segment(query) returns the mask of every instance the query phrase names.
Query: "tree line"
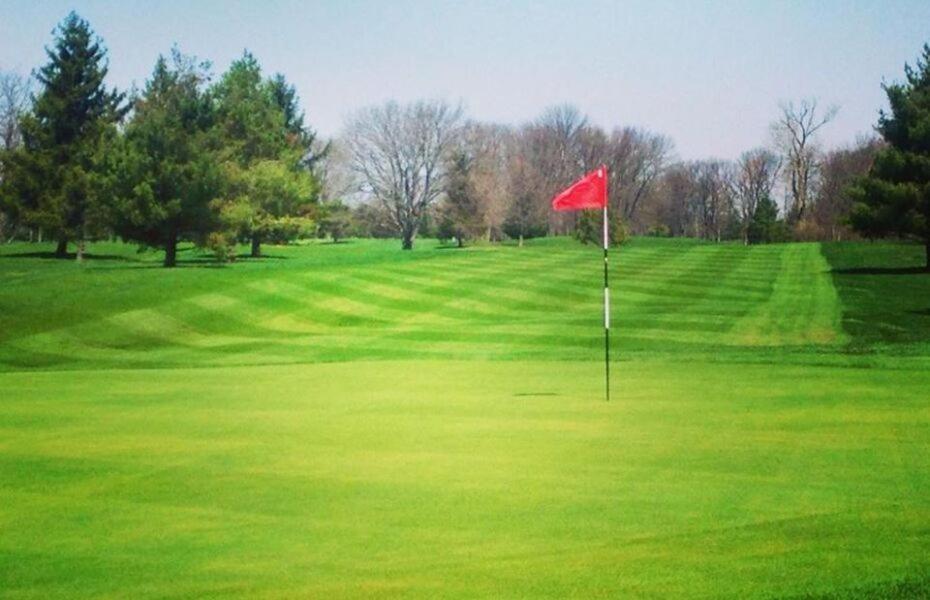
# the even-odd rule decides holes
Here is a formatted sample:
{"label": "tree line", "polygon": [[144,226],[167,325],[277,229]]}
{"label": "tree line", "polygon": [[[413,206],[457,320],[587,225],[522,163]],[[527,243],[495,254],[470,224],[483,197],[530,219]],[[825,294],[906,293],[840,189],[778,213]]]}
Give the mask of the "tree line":
{"label": "tree line", "polygon": [[56,28],[54,44],[47,49],[48,63],[36,71],[37,93],[30,92],[30,81],[7,74],[2,80],[4,145],[0,159],[0,204],[8,234],[55,241],[57,256],[67,257],[69,244],[74,244],[78,262],[84,257],[86,241],[115,236],[165,251],[164,266],[175,266],[179,241],[191,241],[231,258],[235,243],[250,243],[252,256],[260,256],[262,243],[290,240],[308,233],[317,217],[320,181],[314,166],[325,152],[305,122],[294,87],[281,75],[265,77],[256,58],[246,51],[214,82],[208,63],[174,50],[158,58],[143,88],[129,95],[106,87],[107,63],[105,48],[85,20],[72,13]]}
{"label": "tree line", "polygon": [[7,73],[0,77],[0,232],[5,238],[54,239],[60,256],[74,243],[80,260],[86,240],[114,236],[164,250],[166,267],[176,264],[178,242],[191,241],[229,260],[237,243],[250,243],[251,256],[260,256],[262,244],[326,235],[336,241],[349,236],[396,237],[409,250],[419,235],[465,243],[572,234],[583,242],[596,241],[601,231],[600,213],[554,213],[548,199],[583,173],[605,163],[610,173],[611,238],[617,244],[629,235],[690,236],[714,241],[739,240],[746,244],[801,240],[832,240],[893,235],[926,243],[930,265],[930,190],[928,186],[930,99],[930,51],[926,48],[915,68],[906,67],[906,82],[885,86],[891,111],[879,113],[878,136],[863,137],[849,147],[826,150],[818,140],[837,112],[812,100],[781,104],[767,143],[744,152],[737,160],[677,160],[671,138],[635,126],[603,130],[572,105],[553,106],[528,124],[508,126],[469,120],[461,106],[439,100],[384,104],[356,111],[337,138],[324,144],[306,123],[295,90],[281,74],[265,78],[255,57],[246,52],[214,81],[209,64],[174,51],[158,60],[143,89],[128,95],[106,88],[106,50],[85,21],[72,13],[58,26],[48,59],[32,80]]}
{"label": "tree line", "polygon": [[464,119],[462,108],[439,100],[402,105],[393,102],[360,111],[351,118],[326,161],[325,196],[357,199],[349,227],[354,235],[402,237],[404,247],[410,247],[418,233],[457,241],[459,245],[476,240],[522,239],[536,236],[572,234],[584,241],[595,241],[601,229],[600,214],[566,214],[549,211],[549,198],[583,173],[605,163],[610,177],[611,232],[616,243],[628,235],[687,236],[717,241],[740,240],[747,244],[797,240],[838,240],[856,236],[848,217],[855,197],[849,186],[868,173],[884,142],[875,137],[864,137],[849,147],[825,151],[818,142],[818,131],[830,122],[836,109],[820,110],[815,100],[783,104],[780,118],[773,123],[770,145],[748,150],[735,161],[715,160],[676,161],[673,142],[668,137],[639,128],[621,126],[606,132],[571,105],[553,106],[533,121],[516,128]]}

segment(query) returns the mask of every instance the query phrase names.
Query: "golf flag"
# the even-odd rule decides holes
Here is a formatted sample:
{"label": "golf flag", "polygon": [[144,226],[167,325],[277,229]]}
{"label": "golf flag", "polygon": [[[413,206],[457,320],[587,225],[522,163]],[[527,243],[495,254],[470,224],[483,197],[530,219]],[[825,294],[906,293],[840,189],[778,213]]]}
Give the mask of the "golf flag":
{"label": "golf flag", "polygon": [[587,209],[601,209],[607,206],[607,168],[602,166],[583,177],[553,198],[552,203],[552,208],[557,211],[569,211]]}
{"label": "golf flag", "polygon": [[589,173],[555,196],[551,203],[553,209],[557,211],[568,211],[588,209],[603,209],[603,251],[604,305],[605,397],[609,402],[610,394],[610,344],[609,340],[610,322],[610,307],[608,273],[609,224],[608,216],[607,167],[603,165]]}

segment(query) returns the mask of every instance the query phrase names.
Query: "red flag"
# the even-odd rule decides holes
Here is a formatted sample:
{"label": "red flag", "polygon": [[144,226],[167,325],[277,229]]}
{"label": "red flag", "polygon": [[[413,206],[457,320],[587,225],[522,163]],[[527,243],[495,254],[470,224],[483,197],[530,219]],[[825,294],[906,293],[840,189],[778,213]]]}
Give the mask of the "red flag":
{"label": "red flag", "polygon": [[607,203],[607,168],[603,165],[588,174],[554,197],[551,203],[554,210],[559,211],[567,211],[598,208],[604,208]]}

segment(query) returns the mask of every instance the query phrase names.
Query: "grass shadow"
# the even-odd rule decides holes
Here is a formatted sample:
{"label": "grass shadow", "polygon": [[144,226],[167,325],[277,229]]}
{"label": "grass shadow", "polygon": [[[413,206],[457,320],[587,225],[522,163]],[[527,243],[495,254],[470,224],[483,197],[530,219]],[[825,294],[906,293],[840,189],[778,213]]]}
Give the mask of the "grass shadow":
{"label": "grass shadow", "polygon": [[136,261],[135,265],[125,267],[129,269],[183,269],[206,268],[223,268],[232,263],[222,262],[213,257],[204,256],[202,257],[194,257],[178,259],[173,267],[165,267],[162,260],[144,261]]}
{"label": "grass shadow", "polygon": [[930,272],[924,267],[857,267],[855,268],[846,268],[834,269],[829,272],[834,274],[849,275],[896,275],[925,274],[930,275]]}
{"label": "grass shadow", "polygon": [[268,259],[269,260],[285,260],[290,259],[290,257],[281,255],[271,255],[263,254],[257,257],[255,257],[248,253],[241,254],[236,254],[236,261],[242,260],[253,261],[257,260],[259,261]]}
{"label": "grass shadow", "polygon": [[[76,260],[76,253],[68,253],[64,256],[60,256],[52,251],[36,251],[34,252],[24,252],[5,254],[0,254],[0,258],[34,258],[44,260],[52,260],[71,261]],[[112,260],[136,262],[138,260],[122,255],[85,253],[83,257],[86,260]]]}

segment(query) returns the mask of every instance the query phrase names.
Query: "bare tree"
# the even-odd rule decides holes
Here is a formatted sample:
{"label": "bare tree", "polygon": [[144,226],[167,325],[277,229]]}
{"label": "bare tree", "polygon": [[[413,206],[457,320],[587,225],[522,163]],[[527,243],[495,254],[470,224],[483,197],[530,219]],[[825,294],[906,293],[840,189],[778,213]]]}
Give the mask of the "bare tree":
{"label": "bare tree", "polygon": [[508,178],[507,167],[508,155],[512,147],[512,132],[505,126],[473,122],[469,122],[465,127],[462,142],[464,152],[470,157],[470,179],[478,199],[478,208],[480,212],[480,219],[484,224],[485,229],[483,236],[489,241],[501,239],[503,224],[506,217],[509,199],[507,194]]}
{"label": "bare tree", "polygon": [[314,166],[320,185],[320,198],[322,202],[342,201],[350,205],[356,205],[362,203],[366,198],[362,197],[359,189],[361,185],[357,175],[353,169],[350,155],[346,146],[342,140],[329,140],[325,142],[327,149],[326,154],[320,158]]}
{"label": "bare tree", "polygon": [[507,234],[518,239],[519,246],[523,247],[524,239],[533,235],[540,231],[545,234],[545,211],[536,197],[533,170],[521,154],[514,154],[509,157],[507,188],[510,200],[504,225]]}
{"label": "bare tree", "polygon": [[774,153],[764,148],[759,148],[743,153],[735,167],[732,180],[733,193],[741,224],[742,237],[745,244],[749,244],[749,229],[760,201],[766,198],[771,198],[772,192],[777,182],[781,166],[781,159]]}
{"label": "bare tree", "polygon": [[667,163],[674,146],[669,138],[632,127],[613,130],[609,140],[605,162],[608,166],[611,194],[615,208],[627,223],[633,224],[644,199],[650,194]]}
{"label": "bare tree", "polygon": [[[574,106],[565,104],[551,107],[545,110],[541,117],[524,129],[522,149],[527,161],[527,175],[540,205],[547,206],[549,199],[560,189],[572,182],[584,172],[587,160],[592,160],[583,148],[588,128],[587,118]],[[577,217],[577,213],[558,213],[547,210],[550,233],[565,233],[572,228]]]}
{"label": "bare tree", "polygon": [[[13,72],[0,71],[0,151],[14,149],[22,143],[22,135],[20,127],[20,120],[22,116],[29,108],[32,98],[32,79]],[[5,237],[11,242],[15,236],[18,226],[17,220],[13,215],[15,211],[10,214],[4,212],[2,202],[0,202],[0,241]],[[3,178],[3,166],[0,160],[0,182]]]}
{"label": "bare tree", "polygon": [[403,249],[411,249],[426,210],[443,192],[446,158],[458,135],[463,112],[462,108],[437,100],[401,105],[392,101],[380,106],[361,110],[347,122],[345,141],[353,169],[360,177],[363,190],[378,199],[388,211],[401,233]]}
{"label": "bare tree", "polygon": [[21,143],[21,134],[19,123],[21,117],[29,107],[32,92],[31,79],[14,72],[0,72],[0,145],[0,149],[13,149]]}
{"label": "bare tree", "polygon": [[834,118],[839,109],[834,106],[818,114],[817,99],[802,100],[797,106],[792,102],[781,104],[781,116],[772,126],[775,142],[784,156],[786,181],[791,204],[787,212],[789,221],[796,223],[802,220],[813,196],[819,150],[814,137],[817,132]]}
{"label": "bare tree", "polygon": [[691,234],[700,237],[718,242],[722,240],[730,215],[732,204],[732,198],[729,180],[731,167],[728,163],[718,160],[701,160],[688,163],[684,168],[677,192],[683,194],[683,198],[690,223]]}
{"label": "bare tree", "polygon": [[690,169],[687,164],[679,162],[668,166],[663,172],[656,185],[655,200],[651,207],[651,216],[654,220],[654,233],[664,233],[671,236],[685,236],[690,234],[691,212],[688,204],[691,187]]}
{"label": "bare tree", "polygon": [[852,147],[836,149],[826,153],[821,163],[821,184],[818,189],[817,200],[812,210],[811,217],[815,225],[818,238],[836,241],[850,234],[849,227],[842,222],[852,209],[853,200],[849,188],[858,178],[866,175],[872,167],[876,154],[883,144],[879,138],[873,137],[860,138]]}
{"label": "bare tree", "polygon": [[545,110],[542,116],[537,120],[536,126],[548,133],[549,141],[553,142],[550,148],[553,152],[550,156],[557,171],[561,171],[563,175],[570,177],[575,175],[575,169],[584,168],[581,140],[585,130],[588,126],[587,118],[575,106],[565,104],[551,107]]}

